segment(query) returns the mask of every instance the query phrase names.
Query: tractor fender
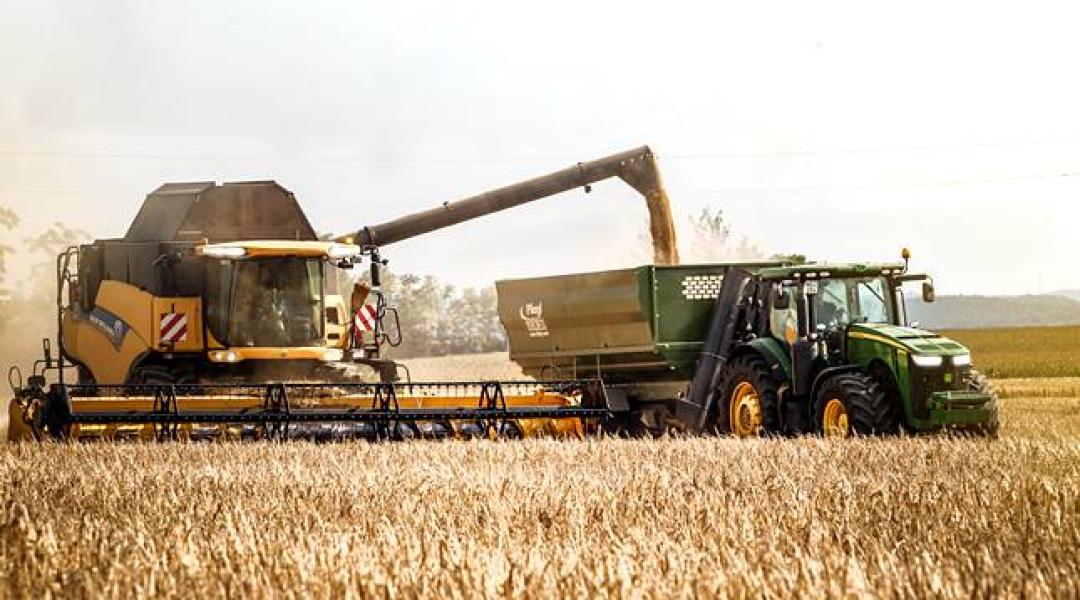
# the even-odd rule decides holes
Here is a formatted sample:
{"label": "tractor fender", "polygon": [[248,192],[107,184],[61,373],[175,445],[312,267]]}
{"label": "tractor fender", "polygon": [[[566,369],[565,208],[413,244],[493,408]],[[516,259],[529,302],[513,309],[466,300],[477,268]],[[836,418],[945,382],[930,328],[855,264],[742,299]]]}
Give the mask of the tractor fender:
{"label": "tractor fender", "polygon": [[851,364],[826,368],[817,374],[813,382],[809,398],[812,405],[820,388],[826,380],[836,375],[847,373],[863,371],[859,365]]}
{"label": "tractor fender", "polygon": [[741,345],[735,349],[729,362],[733,361],[742,356],[751,353],[755,353],[762,357],[769,366],[770,370],[777,380],[783,382],[789,382],[791,378],[791,363],[786,351],[777,340],[770,338],[757,338],[751,341]]}

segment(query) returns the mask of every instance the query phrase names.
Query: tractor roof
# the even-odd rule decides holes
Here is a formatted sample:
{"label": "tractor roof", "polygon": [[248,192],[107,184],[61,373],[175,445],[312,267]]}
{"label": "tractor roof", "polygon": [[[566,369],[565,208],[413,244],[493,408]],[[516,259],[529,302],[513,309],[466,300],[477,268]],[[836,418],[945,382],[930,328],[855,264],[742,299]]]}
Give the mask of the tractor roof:
{"label": "tractor roof", "polygon": [[215,242],[257,239],[270,240],[317,240],[317,236],[292,193],[273,181],[254,181],[250,182],[233,182],[217,185],[213,182],[167,183],[147,196],[138,214],[124,237],[125,242],[180,241],[192,241],[204,239]]}
{"label": "tractor roof", "polygon": [[795,266],[765,268],[758,273],[762,279],[774,280],[781,279],[799,279],[865,277],[901,274],[906,266],[902,263],[809,263]]}

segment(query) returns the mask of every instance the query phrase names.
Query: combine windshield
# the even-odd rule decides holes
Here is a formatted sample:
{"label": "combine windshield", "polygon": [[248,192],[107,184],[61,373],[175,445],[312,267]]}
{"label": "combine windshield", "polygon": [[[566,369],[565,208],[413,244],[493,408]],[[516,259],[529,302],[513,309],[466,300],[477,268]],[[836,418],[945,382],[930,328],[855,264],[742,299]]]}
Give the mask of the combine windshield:
{"label": "combine windshield", "polygon": [[277,257],[233,261],[229,260],[217,261],[209,265],[206,314],[209,328],[218,341],[230,347],[295,347],[323,345],[323,261],[316,258]]}
{"label": "combine windshield", "polygon": [[851,323],[893,323],[891,306],[887,300],[887,287],[882,277],[876,278],[862,278],[823,280],[819,284],[818,292],[813,298],[817,323],[830,328],[843,327]]}

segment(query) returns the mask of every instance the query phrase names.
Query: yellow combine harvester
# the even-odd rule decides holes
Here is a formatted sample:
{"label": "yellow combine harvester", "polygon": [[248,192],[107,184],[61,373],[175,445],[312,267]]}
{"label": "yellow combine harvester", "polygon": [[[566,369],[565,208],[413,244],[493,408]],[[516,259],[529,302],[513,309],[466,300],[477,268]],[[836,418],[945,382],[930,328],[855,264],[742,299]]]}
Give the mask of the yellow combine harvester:
{"label": "yellow combine harvester", "polygon": [[[644,146],[361,230],[332,240],[319,239],[293,195],[274,182],[166,184],[149,195],[125,236],[66,249],[57,259],[58,357],[45,340],[44,355],[24,384],[19,376],[10,410],[9,438],[285,437],[295,435],[325,439],[368,437],[520,436],[546,432],[558,435],[583,434],[607,414],[603,387],[592,381],[416,383],[399,379],[397,364],[381,356],[381,347],[400,342],[397,310],[387,305],[379,289],[380,247],[508,208],[616,176],[646,196],[658,263],[678,262],[668,204],[651,151]],[[371,269],[371,288],[356,286],[348,296],[339,287],[346,274],[366,259]]]}

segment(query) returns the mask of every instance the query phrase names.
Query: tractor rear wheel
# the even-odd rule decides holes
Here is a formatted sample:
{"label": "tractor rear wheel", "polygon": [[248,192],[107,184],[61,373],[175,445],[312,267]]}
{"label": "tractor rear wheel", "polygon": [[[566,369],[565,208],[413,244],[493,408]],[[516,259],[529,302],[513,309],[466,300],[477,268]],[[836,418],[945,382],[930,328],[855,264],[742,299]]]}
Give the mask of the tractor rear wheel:
{"label": "tractor rear wheel", "polygon": [[970,391],[988,395],[992,399],[987,403],[994,411],[992,419],[985,423],[979,424],[971,428],[970,432],[977,436],[993,438],[997,438],[1000,430],[999,407],[998,396],[989,378],[980,372],[973,369],[968,374],[965,379],[966,388]]}
{"label": "tractor rear wheel", "polygon": [[768,365],[763,358],[756,354],[747,354],[732,362],[722,388],[722,393],[718,396],[714,422],[719,433],[729,433],[739,438],[754,437],[779,432],[779,394],[780,384],[772,375]]}
{"label": "tractor rear wheel", "polygon": [[870,376],[862,373],[843,373],[830,378],[821,387],[816,396],[814,412],[817,431],[827,437],[842,437],[879,435],[896,433],[899,428],[899,416],[894,404],[890,400],[883,385]]}

